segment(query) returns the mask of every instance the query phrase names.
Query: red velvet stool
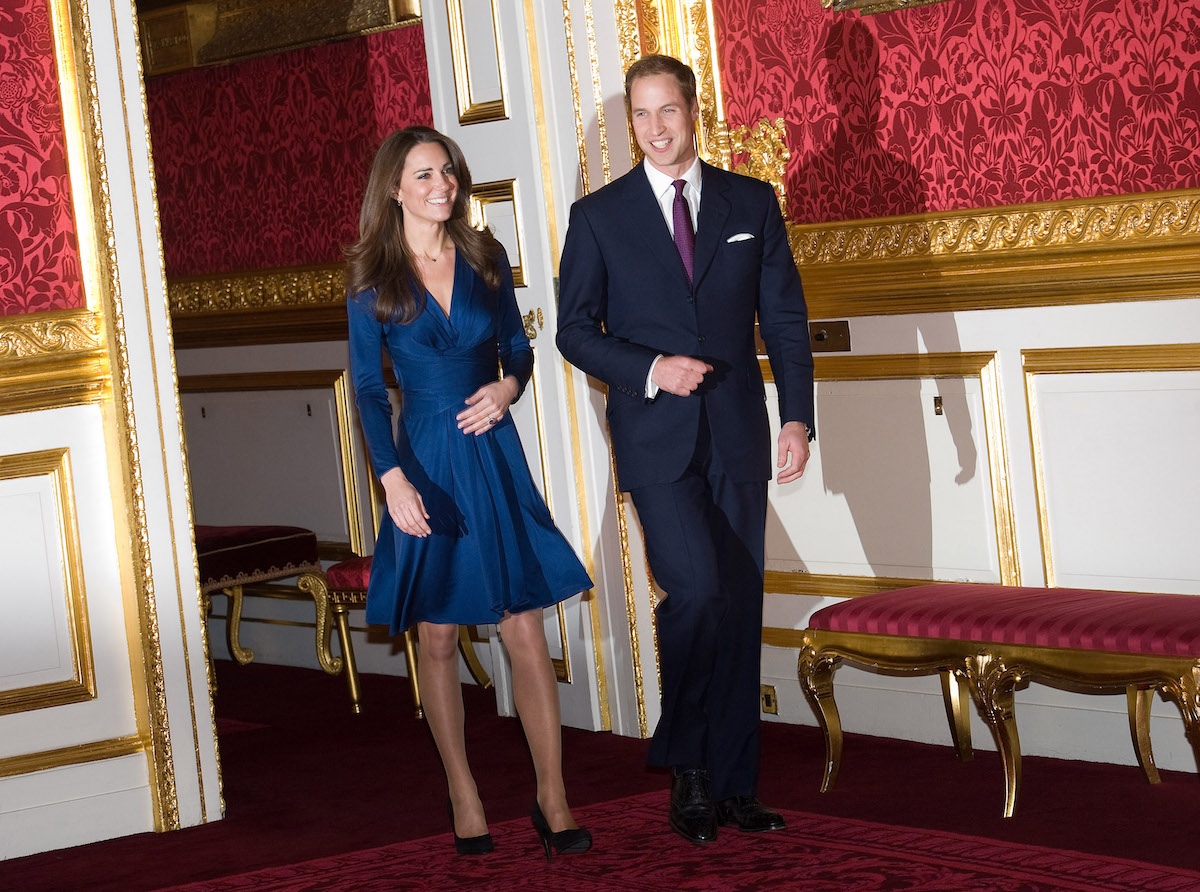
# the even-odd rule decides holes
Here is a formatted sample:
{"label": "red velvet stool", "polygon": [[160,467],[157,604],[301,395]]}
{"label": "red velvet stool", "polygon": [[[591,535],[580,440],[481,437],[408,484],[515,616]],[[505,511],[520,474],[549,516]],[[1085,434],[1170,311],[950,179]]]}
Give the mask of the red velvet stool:
{"label": "red velvet stool", "polygon": [[[348,687],[354,711],[361,712],[359,681],[349,629],[348,612],[353,607],[365,607],[372,560],[369,556],[344,560],[329,567],[325,574],[329,591],[329,603],[337,630],[345,664]],[[416,651],[417,637],[415,627],[404,631],[404,643],[409,677],[417,718],[424,717],[418,681]],[[465,627],[459,627],[459,647],[474,678],[484,689],[491,685],[491,679],[480,663]]]}
{"label": "red velvet stool", "polygon": [[229,599],[229,613],[226,624],[227,640],[231,654],[238,663],[245,665],[253,660],[253,652],[240,644],[240,627],[245,585],[297,577],[297,587],[311,596],[314,602],[316,621],[316,646],[319,664],[329,675],[341,672],[341,660],[333,657],[330,648],[328,592],[318,555],[316,535],[311,531],[300,527],[267,525],[239,526],[213,526],[197,525],[194,530],[201,590],[206,614],[211,608],[211,595],[216,592],[224,593]]}

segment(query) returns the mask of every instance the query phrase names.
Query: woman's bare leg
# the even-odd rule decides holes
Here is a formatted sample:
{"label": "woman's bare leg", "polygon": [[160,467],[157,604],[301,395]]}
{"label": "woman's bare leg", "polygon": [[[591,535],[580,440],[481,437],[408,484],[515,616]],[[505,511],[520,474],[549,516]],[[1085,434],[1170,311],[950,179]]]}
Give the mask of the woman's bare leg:
{"label": "woman's bare leg", "polygon": [[418,654],[420,691],[427,720],[444,767],[450,799],[453,807],[456,834],[464,839],[488,833],[484,810],[468,763],[465,744],[464,711],[458,661],[458,625],[421,622],[418,626],[419,647]]}
{"label": "woman's bare leg", "polygon": [[533,759],[537,784],[537,801],[551,829],[555,832],[577,827],[568,807],[562,771],[561,725],[557,685],[543,630],[541,610],[533,610],[517,614],[507,614],[499,623],[501,637],[509,655],[512,667],[514,700]]}

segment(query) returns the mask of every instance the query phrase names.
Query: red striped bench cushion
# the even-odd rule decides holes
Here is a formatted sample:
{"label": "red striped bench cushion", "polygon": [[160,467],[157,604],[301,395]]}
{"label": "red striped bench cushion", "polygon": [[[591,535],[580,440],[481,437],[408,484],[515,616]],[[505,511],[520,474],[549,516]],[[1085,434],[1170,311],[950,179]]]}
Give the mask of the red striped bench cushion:
{"label": "red striped bench cushion", "polygon": [[201,590],[205,593],[233,586],[280,579],[320,570],[316,535],[308,529],[289,526],[258,525],[236,526],[212,526],[196,525],[195,535]]}
{"label": "red striped bench cushion", "polygon": [[809,621],[810,628],[829,631],[999,643],[1122,653],[1191,657],[1200,656],[1200,596],[1132,593],[1055,588],[1006,587],[997,585],[944,583],[881,592],[856,598],[818,610]]}
{"label": "red striped bench cushion", "polygon": [[326,572],[326,579],[330,591],[366,591],[368,587],[372,558],[369,556],[353,558],[341,561],[328,568]]}

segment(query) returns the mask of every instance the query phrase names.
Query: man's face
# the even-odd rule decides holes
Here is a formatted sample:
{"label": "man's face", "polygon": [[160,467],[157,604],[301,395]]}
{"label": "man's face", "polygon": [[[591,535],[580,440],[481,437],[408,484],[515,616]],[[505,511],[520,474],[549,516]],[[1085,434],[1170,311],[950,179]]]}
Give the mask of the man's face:
{"label": "man's face", "polygon": [[694,138],[698,107],[688,104],[675,78],[666,73],[636,78],[630,86],[630,113],[636,141],[650,163],[660,171],[676,179],[690,167],[696,157]]}

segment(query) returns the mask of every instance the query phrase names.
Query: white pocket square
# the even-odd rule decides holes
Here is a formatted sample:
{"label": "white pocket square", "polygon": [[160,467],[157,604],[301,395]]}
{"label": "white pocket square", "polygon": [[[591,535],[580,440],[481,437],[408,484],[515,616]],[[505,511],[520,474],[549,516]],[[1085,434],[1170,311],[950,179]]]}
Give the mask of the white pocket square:
{"label": "white pocket square", "polygon": [[727,239],[727,243],[733,243],[752,239],[755,237],[752,233],[744,232],[743,233],[739,233],[732,236]]}

